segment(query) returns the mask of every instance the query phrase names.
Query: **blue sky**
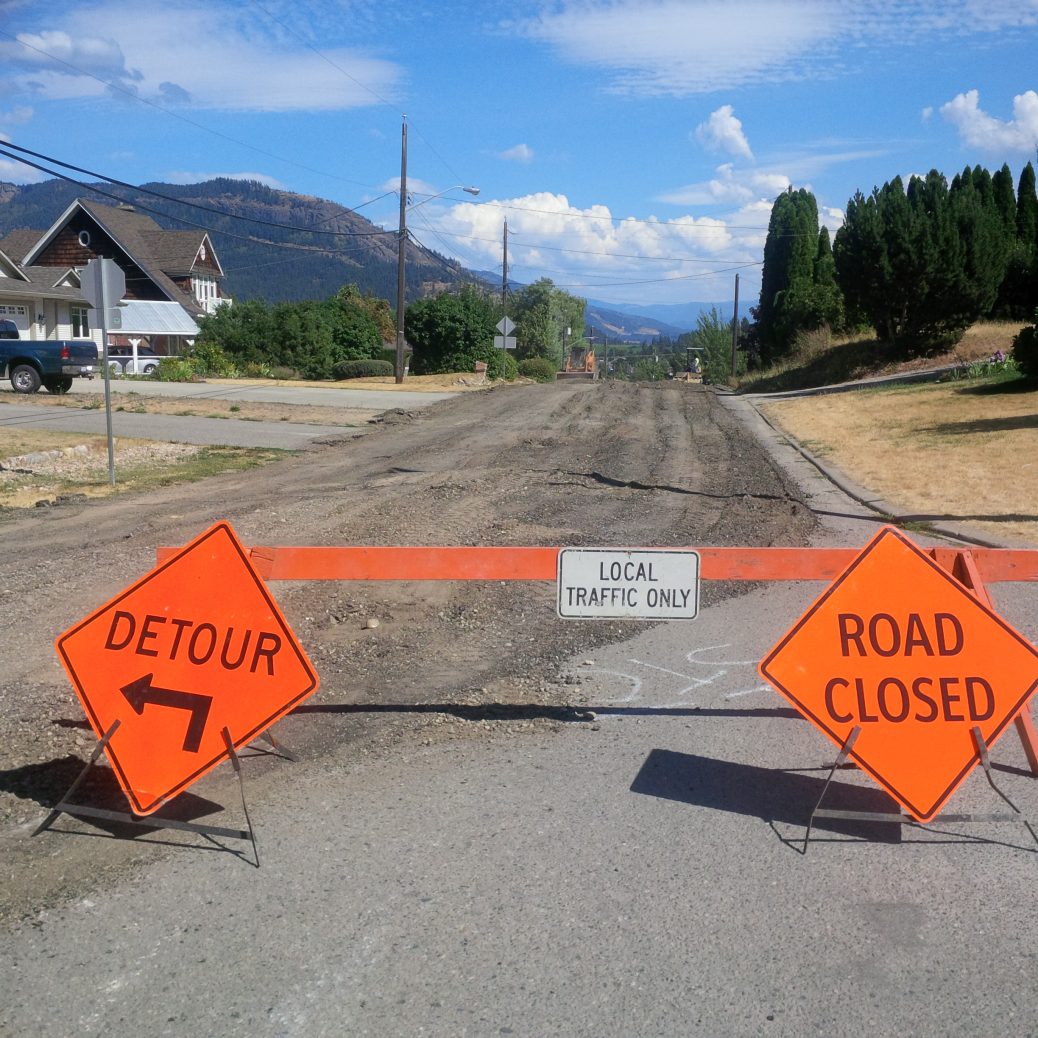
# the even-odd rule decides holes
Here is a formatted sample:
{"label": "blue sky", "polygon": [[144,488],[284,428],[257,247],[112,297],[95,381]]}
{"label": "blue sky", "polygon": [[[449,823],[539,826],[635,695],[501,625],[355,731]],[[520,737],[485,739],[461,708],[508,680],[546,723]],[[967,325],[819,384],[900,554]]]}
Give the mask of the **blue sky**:
{"label": "blue sky", "polygon": [[[1038,146],[1038,0],[875,1],[553,0],[549,3],[394,0],[271,0],[156,3],[145,0],[0,0],[0,135],[8,141],[128,182],[190,182],[220,176],[246,177],[354,207],[381,226],[397,226],[402,116],[408,119],[409,228],[420,241],[475,268],[500,271],[503,221],[508,219],[510,273],[521,282],[545,276],[579,296],[643,304],[730,300],[737,270],[743,299],[755,303],[770,203],[789,184],[814,190],[826,224],[835,232],[849,197],[899,175],[1009,163],[1015,180]],[[0,157],[0,179],[21,183],[42,179],[39,172]],[[463,184],[481,188],[475,201],[457,188]]]}

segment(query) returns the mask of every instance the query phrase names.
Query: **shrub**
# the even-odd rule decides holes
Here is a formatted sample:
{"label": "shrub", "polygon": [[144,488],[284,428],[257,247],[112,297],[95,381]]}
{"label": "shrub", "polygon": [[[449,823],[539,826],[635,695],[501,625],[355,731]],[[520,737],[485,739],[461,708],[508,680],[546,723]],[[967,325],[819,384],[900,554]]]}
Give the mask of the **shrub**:
{"label": "shrub", "polygon": [[159,361],[156,376],[160,381],[173,382],[188,382],[193,380],[196,375],[194,367],[190,360],[178,357],[162,357]]}
{"label": "shrub", "polygon": [[223,348],[213,340],[197,342],[190,356],[195,372],[201,376],[222,377],[234,377],[238,374],[234,363],[226,354]]}
{"label": "shrub", "polygon": [[532,379],[539,382],[552,382],[556,380],[557,371],[555,363],[547,358],[538,357],[521,360],[517,365],[518,374]]}
{"label": "shrub", "polygon": [[490,379],[499,380],[514,381],[518,374],[518,365],[515,357],[503,350],[497,349],[488,362],[487,374]]}
{"label": "shrub", "polygon": [[[1038,323],[1035,325],[1025,327],[1013,338],[1012,358],[1025,377],[1032,380],[1038,380]],[[1038,311],[1035,315],[1037,323],[1038,321]]]}
{"label": "shrub", "polygon": [[634,364],[634,379],[640,381],[656,381],[665,380],[669,373],[669,367],[666,363],[648,358],[641,358]]}
{"label": "shrub", "polygon": [[270,368],[270,377],[276,380],[296,380],[300,378],[300,372],[292,367],[280,365],[275,365]]}
{"label": "shrub", "polygon": [[394,375],[394,365],[388,361],[379,359],[380,360],[350,360],[337,363],[332,370],[335,380],[344,380],[358,378],[389,376]]}
{"label": "shrub", "polygon": [[269,364],[260,362],[249,362],[240,367],[240,376],[247,378],[272,378],[272,369]]}

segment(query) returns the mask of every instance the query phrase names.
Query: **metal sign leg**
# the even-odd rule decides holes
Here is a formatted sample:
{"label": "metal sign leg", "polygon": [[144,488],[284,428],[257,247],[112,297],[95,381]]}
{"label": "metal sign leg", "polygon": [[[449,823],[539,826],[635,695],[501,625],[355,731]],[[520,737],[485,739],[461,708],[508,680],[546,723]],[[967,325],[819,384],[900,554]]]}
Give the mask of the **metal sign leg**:
{"label": "metal sign leg", "polygon": [[34,837],[50,827],[61,814],[114,821],[150,829],[171,829],[203,835],[237,839],[250,839],[255,857],[255,866],[259,867],[258,851],[254,832],[245,799],[242,770],[228,730],[224,728],[222,732],[232,764],[238,777],[243,809],[248,828],[244,830],[182,821],[166,818],[140,817],[129,812],[97,808],[89,805],[74,803],[71,799],[95,764],[120,725],[120,721],[116,720],[96,745],[89,760],[70,787],[33,832]]}

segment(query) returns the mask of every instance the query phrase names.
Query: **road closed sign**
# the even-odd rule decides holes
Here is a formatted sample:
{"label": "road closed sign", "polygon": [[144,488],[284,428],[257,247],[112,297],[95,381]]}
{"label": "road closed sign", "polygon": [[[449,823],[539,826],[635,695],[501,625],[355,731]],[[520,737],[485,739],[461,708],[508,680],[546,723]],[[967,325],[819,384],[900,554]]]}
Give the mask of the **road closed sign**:
{"label": "road closed sign", "polygon": [[895,528],[884,528],[760,663],[760,674],[840,748],[856,726],[861,729],[850,755],[916,819],[925,822],[934,817],[980,759],[972,729],[977,728],[990,748],[1038,688],[1038,650]]}
{"label": "road closed sign", "polygon": [[564,548],[558,554],[558,615],[564,618],[619,618],[664,620],[693,618],[698,614],[699,592],[699,555],[695,551],[683,549]]}
{"label": "road closed sign", "polygon": [[56,639],[56,650],[98,738],[119,722],[105,752],[135,814],[148,815],[229,756],[225,730],[236,750],[248,744],[318,688],[317,674],[231,527],[221,521]]}

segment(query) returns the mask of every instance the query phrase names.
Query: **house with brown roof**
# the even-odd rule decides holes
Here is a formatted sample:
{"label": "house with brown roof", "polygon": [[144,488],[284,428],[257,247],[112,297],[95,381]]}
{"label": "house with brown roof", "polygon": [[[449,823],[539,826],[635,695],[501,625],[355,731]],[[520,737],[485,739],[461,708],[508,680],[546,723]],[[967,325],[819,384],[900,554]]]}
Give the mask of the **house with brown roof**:
{"label": "house with brown roof", "polygon": [[176,355],[192,344],[198,332],[197,319],[227,300],[222,291],[224,274],[206,231],[168,231],[130,205],[110,206],[76,198],[47,231],[14,230],[0,241],[0,315],[15,320],[25,338],[100,338],[79,285],[79,273],[92,258],[113,259],[125,274],[126,290],[120,309],[121,329],[109,332],[109,345],[146,345],[159,354]]}

